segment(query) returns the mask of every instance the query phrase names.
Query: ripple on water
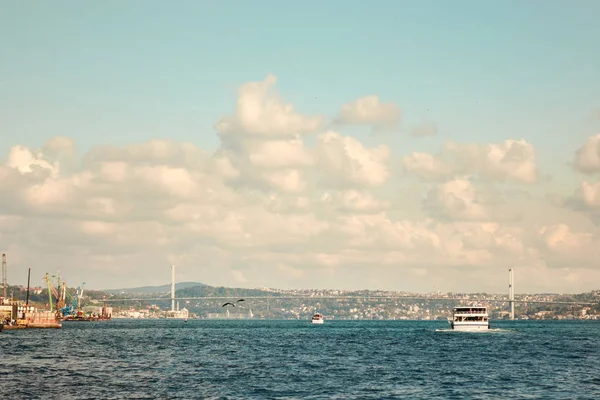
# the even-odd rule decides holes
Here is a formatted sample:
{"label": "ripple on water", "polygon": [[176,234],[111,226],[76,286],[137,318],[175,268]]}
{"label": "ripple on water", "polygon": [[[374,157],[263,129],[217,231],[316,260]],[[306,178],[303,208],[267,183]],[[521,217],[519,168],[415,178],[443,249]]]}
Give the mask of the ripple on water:
{"label": "ripple on water", "polygon": [[405,321],[332,321],[315,328],[306,321],[190,321],[186,324],[176,321],[115,321],[105,323],[65,324],[62,330],[3,332],[0,337],[0,372],[4,378],[0,390],[0,398],[122,399],[261,398],[297,399],[304,398],[382,399],[387,398],[532,398],[600,398],[600,381],[596,376],[600,366],[600,336],[597,324],[580,322],[558,323],[539,321],[497,322],[493,329],[480,332],[459,332],[447,329],[446,321],[417,322]]}

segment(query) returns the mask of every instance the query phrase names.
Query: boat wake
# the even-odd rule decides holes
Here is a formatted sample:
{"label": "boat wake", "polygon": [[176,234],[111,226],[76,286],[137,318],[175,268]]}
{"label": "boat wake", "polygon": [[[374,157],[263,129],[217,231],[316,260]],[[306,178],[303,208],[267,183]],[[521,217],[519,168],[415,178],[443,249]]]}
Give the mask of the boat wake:
{"label": "boat wake", "polygon": [[509,333],[513,333],[517,332],[516,330],[512,329],[490,328],[491,329],[475,330],[470,331],[466,330],[457,330],[449,328],[444,328],[446,329],[435,329],[435,332],[459,333],[463,333],[490,334]]}

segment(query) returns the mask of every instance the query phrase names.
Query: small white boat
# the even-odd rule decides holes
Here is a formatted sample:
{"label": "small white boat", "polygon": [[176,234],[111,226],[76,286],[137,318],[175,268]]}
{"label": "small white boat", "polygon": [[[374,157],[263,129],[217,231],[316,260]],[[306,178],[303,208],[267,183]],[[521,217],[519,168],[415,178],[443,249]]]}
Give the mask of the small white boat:
{"label": "small white boat", "polygon": [[324,319],[323,315],[319,313],[315,313],[312,317],[312,324],[322,324],[324,323]]}
{"label": "small white boat", "polygon": [[454,308],[452,318],[448,321],[453,330],[462,331],[472,331],[485,330],[489,329],[489,319],[487,307],[483,306],[461,306]]}

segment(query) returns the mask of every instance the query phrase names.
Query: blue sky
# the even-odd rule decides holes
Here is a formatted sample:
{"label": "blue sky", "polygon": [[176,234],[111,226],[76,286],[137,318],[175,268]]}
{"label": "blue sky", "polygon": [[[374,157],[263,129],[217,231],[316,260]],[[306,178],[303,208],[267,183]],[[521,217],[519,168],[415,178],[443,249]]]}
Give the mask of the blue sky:
{"label": "blue sky", "polygon": [[524,137],[533,142],[541,156],[576,146],[594,127],[584,125],[587,114],[600,105],[600,52],[596,51],[600,30],[597,20],[600,4],[595,1],[507,1],[501,2],[383,1],[371,4],[355,1],[303,2],[295,5],[272,1],[246,2],[217,2],[179,1],[176,6],[156,1],[107,1],[93,4],[73,1],[45,2],[4,2],[0,22],[2,137],[0,144],[4,150],[17,141],[31,146],[60,133],[76,137],[82,149],[98,143],[136,141],[151,137],[169,137],[215,148],[218,142],[211,128],[214,121],[231,110],[236,88],[245,81],[262,79],[269,72],[279,76],[279,90],[302,111],[334,114],[342,103],[371,92],[401,105],[407,127],[424,119],[438,123],[441,133],[435,140],[416,142],[407,138],[387,138],[399,147],[434,149],[445,139],[483,142]]}

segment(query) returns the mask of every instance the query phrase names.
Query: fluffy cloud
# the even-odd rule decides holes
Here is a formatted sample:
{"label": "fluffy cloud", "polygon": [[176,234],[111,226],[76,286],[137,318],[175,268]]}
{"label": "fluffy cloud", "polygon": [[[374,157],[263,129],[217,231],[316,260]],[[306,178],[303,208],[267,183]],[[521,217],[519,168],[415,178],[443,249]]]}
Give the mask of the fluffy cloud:
{"label": "fluffy cloud", "polygon": [[426,153],[418,152],[413,152],[411,155],[403,157],[401,162],[405,172],[416,175],[418,177],[425,180],[434,180],[450,178],[455,173],[455,167],[445,162],[439,157]]}
{"label": "fluffy cloud", "polygon": [[510,180],[527,183],[536,183],[538,175],[535,150],[532,145],[524,140],[507,140],[499,144],[462,144],[451,142],[446,143],[440,155],[433,155],[426,153],[414,152],[402,159],[402,165],[406,173],[413,174],[422,179],[429,180],[436,180],[463,175],[475,175],[482,179],[500,181]]}
{"label": "fluffy cloud", "polygon": [[554,252],[565,252],[576,251],[589,244],[593,241],[593,236],[589,233],[574,233],[568,225],[562,223],[549,226],[545,226],[540,229],[541,238],[545,246],[550,250]]}
{"label": "fluffy cloud", "polygon": [[278,171],[267,174],[266,178],[274,187],[282,190],[288,192],[295,193],[299,193],[304,191],[306,187],[306,182],[301,172],[297,170],[285,170],[281,171]]}
{"label": "fluffy cloud", "polygon": [[9,153],[6,162],[6,166],[10,167],[17,170],[22,174],[29,174],[35,171],[45,171],[54,176],[57,176],[59,167],[58,163],[51,163],[43,158],[42,152],[34,152],[24,146],[18,145],[12,148]]}
{"label": "fluffy cloud", "polygon": [[577,209],[588,211],[600,211],[600,182],[593,183],[587,181],[583,181],[578,189],[574,193],[574,194],[566,199],[565,203]]}
{"label": "fluffy cloud", "polygon": [[399,107],[393,103],[382,103],[378,96],[370,95],[355,100],[342,106],[335,121],[341,124],[360,125],[369,125],[378,130],[391,129],[397,127],[400,121],[401,111]]}
{"label": "fluffy cloud", "polygon": [[[373,288],[427,291],[434,285],[442,290],[505,291],[506,268],[518,267],[521,290],[585,290],[600,274],[593,264],[599,231],[575,211],[520,197],[510,197],[495,181],[535,183],[537,172],[534,147],[522,139],[487,145],[447,143],[440,154],[414,153],[400,160],[404,170],[430,182],[407,185],[398,175],[393,150],[384,144],[363,142],[340,132],[321,129],[322,118],[303,115],[274,92],[275,77],[269,76],[263,81],[242,85],[234,112],[215,123],[222,144],[217,149],[205,150],[194,144],[155,139],[124,146],[97,146],[80,155],[73,139],[58,136],[36,149],[17,144],[6,150],[0,169],[0,240],[9,256],[10,278],[23,281],[27,265],[39,276],[59,269],[71,285],[85,280],[90,287],[116,287],[167,283],[170,263],[178,266],[178,279],[205,281],[210,284],[251,286]],[[373,124],[398,122],[399,111],[371,99],[344,109],[345,120]],[[591,208],[600,204],[596,183],[584,183],[580,196]],[[505,218],[509,210],[519,210],[519,218]],[[474,274],[482,279],[464,279],[465,274]]]}
{"label": "fluffy cloud", "polygon": [[595,173],[600,171],[600,134],[597,134],[588,138],[584,145],[579,148],[576,152],[575,159],[575,167],[580,171],[586,173]]}
{"label": "fluffy cloud", "polygon": [[304,143],[299,139],[292,139],[294,140],[252,142],[253,146],[250,146],[245,149],[248,155],[249,162],[254,166],[270,168],[277,168],[299,166],[309,166],[313,164],[314,160],[313,156],[309,150],[305,148]]}
{"label": "fluffy cloud", "polygon": [[390,157],[390,151],[388,147],[383,145],[370,149],[366,147],[356,139],[338,134],[331,131],[318,136],[317,155],[320,166],[325,173],[321,177],[323,181],[330,185],[347,184],[354,184],[370,186],[377,186],[382,184],[387,180],[389,173],[387,165]]}
{"label": "fluffy cloud", "polygon": [[464,145],[451,142],[446,144],[445,150],[458,170],[468,173],[477,173],[486,178],[496,180],[511,180],[532,183],[537,180],[536,156],[535,151],[532,145],[524,140],[506,140],[500,144],[479,145],[475,144]]}
{"label": "fluffy cloud", "polygon": [[371,193],[352,189],[332,194],[327,192],[323,194],[321,201],[331,205],[339,210],[354,213],[367,213],[380,212],[389,208],[389,202],[375,198],[375,196]]}
{"label": "fluffy cloud", "polygon": [[[557,202],[576,210],[582,211],[591,219],[600,224],[600,182],[595,182],[585,179],[579,186],[571,196],[561,198],[558,196]],[[575,169],[589,176],[600,172],[600,133],[589,137],[585,142],[575,153],[574,165]]]}
{"label": "fluffy cloud", "polygon": [[214,126],[221,136],[234,135],[254,136],[265,138],[277,138],[294,137],[301,134],[313,133],[319,129],[323,122],[322,118],[314,116],[303,116],[297,113],[293,105],[282,100],[273,89],[277,79],[274,75],[270,75],[260,82],[252,82],[244,84],[239,90],[236,109],[233,115],[221,118]]}
{"label": "fluffy cloud", "polygon": [[442,218],[448,218],[454,220],[485,220],[488,216],[485,208],[478,196],[477,192],[472,183],[466,179],[456,179],[442,184],[431,189],[428,193],[425,203],[426,207],[431,210],[432,214]]}

